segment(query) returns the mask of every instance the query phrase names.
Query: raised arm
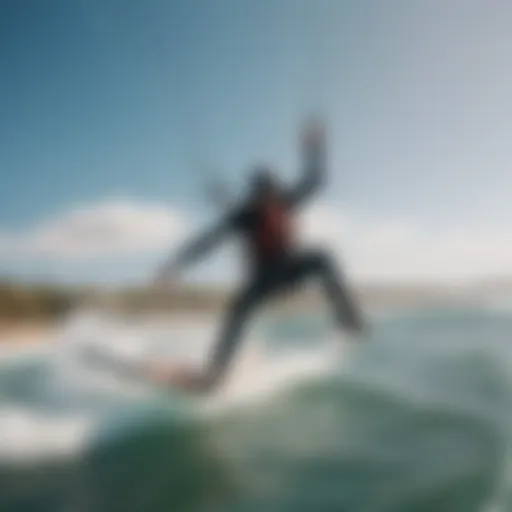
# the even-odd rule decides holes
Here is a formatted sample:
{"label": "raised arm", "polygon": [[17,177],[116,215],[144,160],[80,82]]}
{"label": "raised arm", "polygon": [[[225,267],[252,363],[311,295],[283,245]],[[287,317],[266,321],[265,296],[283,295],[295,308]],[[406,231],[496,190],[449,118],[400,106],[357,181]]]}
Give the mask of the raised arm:
{"label": "raised arm", "polygon": [[303,161],[303,175],[298,184],[290,191],[289,200],[291,204],[295,206],[310,198],[314,193],[318,191],[325,181],[326,169],[326,143],[325,130],[322,124],[318,122],[309,122],[305,128],[302,139],[301,149]]}

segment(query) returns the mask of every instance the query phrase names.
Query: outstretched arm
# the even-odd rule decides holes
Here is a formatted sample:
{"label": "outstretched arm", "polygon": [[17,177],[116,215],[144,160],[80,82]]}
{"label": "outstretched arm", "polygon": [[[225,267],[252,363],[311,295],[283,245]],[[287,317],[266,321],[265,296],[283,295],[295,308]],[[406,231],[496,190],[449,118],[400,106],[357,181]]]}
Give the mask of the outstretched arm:
{"label": "outstretched arm", "polygon": [[301,148],[304,168],[303,176],[299,182],[291,192],[289,198],[291,204],[295,206],[301,203],[312,196],[323,184],[325,180],[326,168],[326,151],[325,130],[322,124],[315,122],[310,122],[304,130]]}
{"label": "outstretched arm", "polygon": [[158,278],[163,279],[176,272],[182,269],[189,264],[195,263],[216,247],[233,228],[233,219],[229,216],[212,229],[195,238],[175,255],[174,255],[166,261],[158,273]]}

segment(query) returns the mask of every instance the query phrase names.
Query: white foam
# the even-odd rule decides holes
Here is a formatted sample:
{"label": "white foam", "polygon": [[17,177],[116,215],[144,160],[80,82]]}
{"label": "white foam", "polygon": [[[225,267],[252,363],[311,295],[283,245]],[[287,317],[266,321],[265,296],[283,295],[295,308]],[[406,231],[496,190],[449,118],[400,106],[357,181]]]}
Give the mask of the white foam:
{"label": "white foam", "polygon": [[[171,358],[203,365],[210,351],[216,330],[213,326],[217,319],[197,317],[175,321],[144,321],[136,323],[89,313],[84,313],[73,318],[62,327],[48,354],[52,361],[51,370],[45,382],[44,394],[55,402],[72,405],[75,412],[65,416],[24,407],[20,404],[0,406],[0,459],[31,461],[46,457],[58,457],[79,453],[94,423],[94,411],[76,409],[80,396],[103,396],[107,393],[114,397],[150,394],[154,391],[147,383],[126,382],[113,372],[91,369],[80,356],[82,346],[91,345],[121,359],[133,361],[146,361],[150,358]],[[339,363],[339,339],[328,343],[324,340],[319,344],[300,351],[292,347],[278,353],[269,354],[253,332],[250,332],[234,362],[232,374],[222,389],[213,396],[200,400],[199,409],[190,404],[191,413],[210,413],[241,404],[249,404],[266,399],[285,387],[303,379],[308,379],[328,372]]]}
{"label": "white foam", "polygon": [[[67,330],[68,345],[78,347],[82,344],[93,344],[96,348],[122,360],[141,361],[150,358],[167,359],[194,364],[200,367],[205,363],[218,328],[218,319],[214,317],[203,317],[197,316],[176,318],[171,321],[159,318],[139,322],[135,324],[88,314],[75,320]],[[339,366],[340,358],[340,340],[319,340],[318,345],[299,350],[288,344],[289,348],[269,355],[252,328],[247,336],[234,362],[232,372],[222,389],[212,397],[202,401],[202,411],[220,410],[224,408],[243,403],[249,403],[262,399],[299,380],[330,372],[334,366]],[[72,369],[69,361],[62,366],[72,379],[80,373],[79,369]],[[80,380],[87,380],[91,385],[91,380],[82,376]],[[344,355],[350,343],[345,343]],[[93,375],[96,385],[100,380]]]}
{"label": "white foam", "polygon": [[254,349],[245,353],[222,388],[214,397],[206,399],[203,404],[203,411],[209,414],[223,411],[232,407],[264,401],[283,390],[303,380],[308,380],[331,373],[338,370],[341,364],[346,358],[348,347],[348,343],[340,344],[340,340],[333,340],[329,343],[324,343],[320,346],[299,351],[289,350],[271,358],[265,357],[264,352],[258,352]]}
{"label": "white foam", "polygon": [[34,463],[44,459],[77,456],[85,445],[93,423],[92,419],[81,415],[58,417],[38,412],[18,406],[5,406],[0,409],[0,462]]}

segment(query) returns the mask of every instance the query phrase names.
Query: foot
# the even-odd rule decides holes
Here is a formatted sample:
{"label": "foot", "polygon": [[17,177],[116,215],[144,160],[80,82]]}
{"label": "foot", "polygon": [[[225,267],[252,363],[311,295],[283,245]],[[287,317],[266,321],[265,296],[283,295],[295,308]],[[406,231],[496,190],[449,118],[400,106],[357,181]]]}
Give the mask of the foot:
{"label": "foot", "polygon": [[210,386],[209,382],[205,379],[203,374],[195,370],[178,365],[174,365],[167,363],[156,363],[149,368],[150,377],[157,383],[168,387],[177,388],[185,391],[202,392],[208,390]]}
{"label": "foot", "polygon": [[349,337],[355,339],[360,340],[365,338],[368,331],[368,329],[365,325],[359,324],[355,325],[347,326],[345,330]]}

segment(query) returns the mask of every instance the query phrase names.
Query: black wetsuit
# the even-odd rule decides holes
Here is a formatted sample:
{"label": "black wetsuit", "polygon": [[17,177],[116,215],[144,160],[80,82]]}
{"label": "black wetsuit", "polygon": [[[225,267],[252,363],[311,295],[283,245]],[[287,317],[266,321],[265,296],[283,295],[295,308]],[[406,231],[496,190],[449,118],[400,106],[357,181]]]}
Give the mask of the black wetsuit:
{"label": "black wetsuit", "polygon": [[218,243],[225,235],[232,233],[240,235],[247,243],[251,267],[248,281],[235,296],[229,308],[207,372],[209,380],[215,381],[224,373],[242,337],[242,331],[252,313],[266,300],[288,289],[310,277],[321,277],[327,295],[334,309],[335,316],[340,326],[357,331],[361,326],[359,311],[331,258],[324,251],[299,251],[294,246],[290,223],[297,208],[319,188],[324,178],[324,155],[320,148],[307,151],[305,175],[301,182],[293,190],[283,191],[269,204],[265,205],[249,200],[246,204],[232,210],[216,228],[202,236],[180,253],[177,264],[189,264]]}

